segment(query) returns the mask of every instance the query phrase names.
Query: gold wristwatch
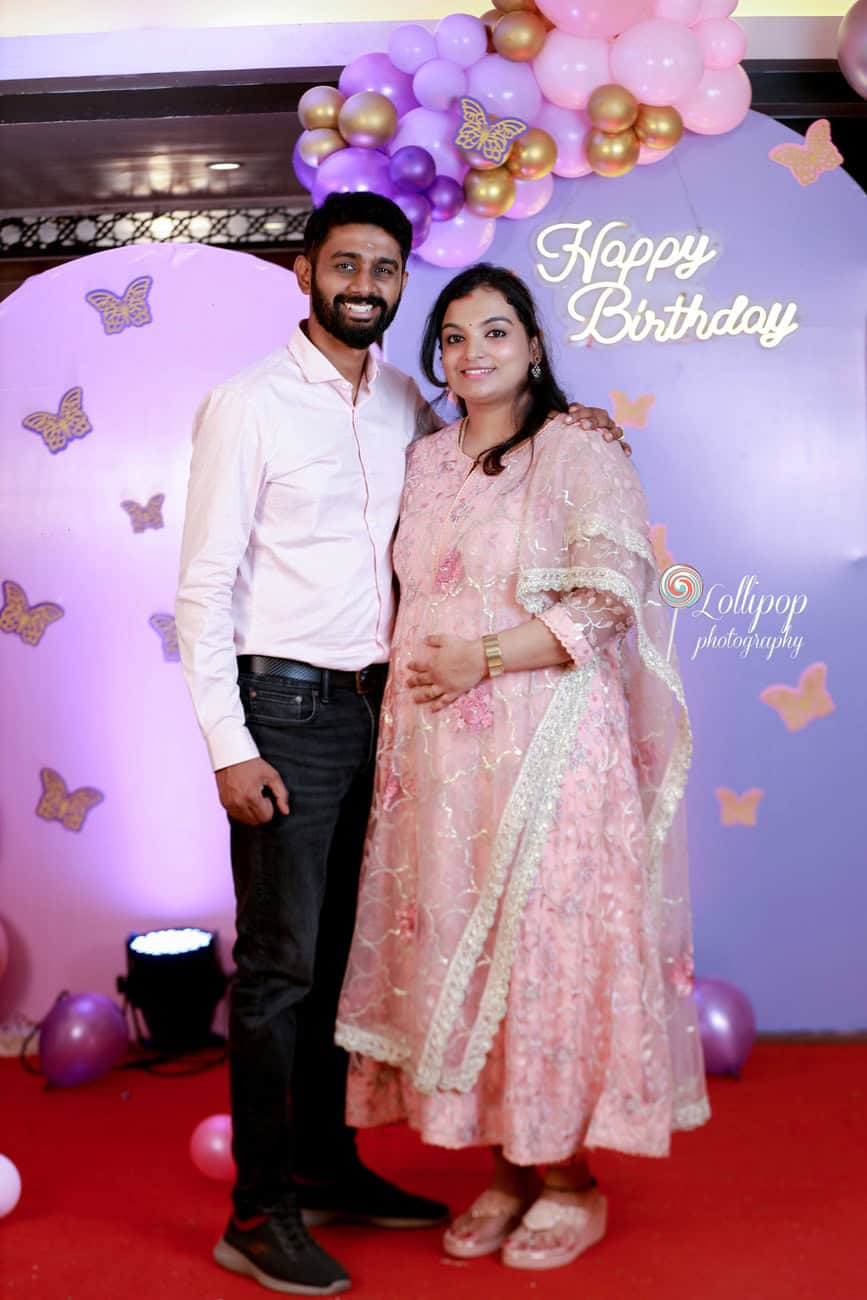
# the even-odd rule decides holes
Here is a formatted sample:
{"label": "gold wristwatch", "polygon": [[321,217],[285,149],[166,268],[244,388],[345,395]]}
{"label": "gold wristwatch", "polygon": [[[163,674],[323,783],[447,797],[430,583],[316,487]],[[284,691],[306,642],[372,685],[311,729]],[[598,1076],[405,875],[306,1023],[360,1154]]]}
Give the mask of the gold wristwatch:
{"label": "gold wristwatch", "polygon": [[499,639],[497,633],[493,633],[482,636],[482,640],[487,664],[488,676],[492,678],[503,674],[505,670]]}

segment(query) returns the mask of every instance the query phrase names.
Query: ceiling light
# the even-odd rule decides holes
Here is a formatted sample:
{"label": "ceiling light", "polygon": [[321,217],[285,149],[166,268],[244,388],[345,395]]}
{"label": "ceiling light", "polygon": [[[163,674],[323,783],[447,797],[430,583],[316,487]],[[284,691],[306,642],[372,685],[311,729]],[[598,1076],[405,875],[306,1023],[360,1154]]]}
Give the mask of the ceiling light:
{"label": "ceiling light", "polygon": [[207,164],[208,169],[216,171],[231,171],[239,169],[242,164],[234,161],[219,161]]}

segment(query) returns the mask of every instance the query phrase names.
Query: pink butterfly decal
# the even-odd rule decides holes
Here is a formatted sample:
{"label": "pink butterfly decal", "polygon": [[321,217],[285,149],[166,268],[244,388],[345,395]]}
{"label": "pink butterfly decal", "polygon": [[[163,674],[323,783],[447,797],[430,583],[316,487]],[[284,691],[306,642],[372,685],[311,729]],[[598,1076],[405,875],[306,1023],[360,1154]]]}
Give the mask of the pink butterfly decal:
{"label": "pink butterfly decal", "polygon": [[764,789],[752,787],[739,796],[730,788],[720,787],[715,790],[715,794],[720,804],[720,824],[724,826],[742,825],[747,826],[755,826],[758,806],[764,796]]}
{"label": "pink butterfly decal", "polygon": [[4,603],[0,613],[0,630],[7,633],[17,633],[22,641],[29,645],[38,645],[45,631],[49,625],[63,617],[64,609],[51,601],[29,606],[24,589],[18,583],[7,579],[3,584]]}
{"label": "pink butterfly decal", "polygon": [[152,277],[146,275],[137,278],[129,283],[120,299],[109,290],[99,289],[88,292],[85,296],[87,302],[100,313],[104,332],[108,335],[116,334],[129,327],[139,328],[153,322],[147,299],[152,283]]}
{"label": "pink butterfly decal", "polygon": [[49,450],[53,454],[63,451],[72,439],[85,437],[93,428],[82,406],[82,388],[78,386],[68,390],[61,399],[58,411],[54,413],[40,411],[29,414],[22,421],[23,428],[40,434]]}
{"label": "pink butterfly decal", "polygon": [[43,792],[36,809],[36,815],[48,821],[59,821],[64,828],[76,832],[80,830],[89,811],[104,800],[104,795],[98,790],[86,786],[70,794],[62,777],[55,770],[43,768],[40,773],[43,788]]}
{"label": "pink butterfly decal", "polygon": [[649,411],[656,399],[654,394],[643,394],[633,400],[620,390],[612,390],[611,395],[614,406],[614,422],[624,427],[645,428]]}
{"label": "pink butterfly decal", "polygon": [[161,639],[163,656],[166,662],[179,662],[180,656],[177,631],[174,616],[164,613],[155,613],[150,616],[148,621],[150,626],[157,632]]}
{"label": "pink butterfly decal", "polygon": [[651,543],[659,572],[663,572],[675,563],[674,559],[667,547],[667,541],[666,532],[668,527],[664,524],[655,524],[649,530],[649,539]]}
{"label": "pink butterfly decal", "polygon": [[835,710],[835,704],[826,687],[827,665],[819,661],[805,669],[801,675],[797,687],[793,688],[783,684],[775,684],[765,688],[760,692],[759,699],[777,712],[789,731],[799,731],[811,722],[828,715]]}
{"label": "pink butterfly decal", "polygon": [[807,130],[804,145],[786,142],[771,149],[768,156],[773,161],[787,168],[802,187],[814,183],[822,173],[833,170],[843,163],[843,156],[832,142],[830,124],[827,119],[819,119],[811,124]]}
{"label": "pink butterfly decal", "polygon": [[161,508],[166,495],[161,493],[153,495],[144,507],[133,500],[128,499],[121,502],[121,506],[129,515],[134,533],[140,533],[148,529],[161,529],[164,525]]}

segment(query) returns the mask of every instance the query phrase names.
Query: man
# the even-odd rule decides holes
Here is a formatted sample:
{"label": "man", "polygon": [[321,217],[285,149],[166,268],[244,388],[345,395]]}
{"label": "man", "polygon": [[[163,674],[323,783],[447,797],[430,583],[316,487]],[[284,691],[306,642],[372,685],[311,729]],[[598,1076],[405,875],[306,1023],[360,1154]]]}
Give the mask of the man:
{"label": "man", "polygon": [[[446,1218],[447,1206],[400,1190],[363,1166],[344,1118],[347,1056],[333,1044],[335,1013],[351,938],[362,849],[371,796],[378,715],[386,671],[394,604],[390,550],[403,483],[405,449],[416,433],[438,424],[413,380],[369,353],[395,316],[405,282],[412,230],[397,206],[373,194],[334,195],[310,216],[296,270],[299,286],[311,299],[310,315],[285,346],[214,390],[200,413],[195,436],[182,551],[177,621],[184,669],[230,823],[237,931],[229,1033],[233,1146],[238,1172],[229,1224],[214,1253],[219,1264],[283,1293],[333,1295],[351,1285],[345,1270],[312,1240],[304,1224],[348,1218],[390,1227],[433,1225]],[[603,412],[572,411],[612,428]]]}

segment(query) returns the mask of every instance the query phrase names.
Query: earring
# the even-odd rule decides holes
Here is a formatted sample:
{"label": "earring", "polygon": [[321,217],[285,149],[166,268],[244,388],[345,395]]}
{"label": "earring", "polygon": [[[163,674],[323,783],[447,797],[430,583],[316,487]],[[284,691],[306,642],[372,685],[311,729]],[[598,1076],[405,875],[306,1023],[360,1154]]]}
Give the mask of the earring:
{"label": "earring", "polygon": [[542,369],[538,360],[531,365],[530,374],[533,381],[534,382],[538,383],[542,376]]}

